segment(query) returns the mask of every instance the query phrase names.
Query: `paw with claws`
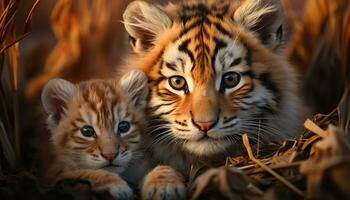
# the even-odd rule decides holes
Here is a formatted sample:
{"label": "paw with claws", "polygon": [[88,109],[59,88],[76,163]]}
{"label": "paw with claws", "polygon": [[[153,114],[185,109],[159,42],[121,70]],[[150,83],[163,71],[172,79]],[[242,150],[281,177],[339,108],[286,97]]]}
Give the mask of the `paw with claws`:
{"label": "paw with claws", "polygon": [[134,195],[132,190],[129,186],[126,181],[125,181],[117,174],[103,170],[73,170],[62,173],[59,178],[60,180],[69,179],[75,179],[82,180],[86,182],[90,185],[92,190],[96,192],[107,192],[115,199],[122,200],[126,200],[133,199]]}
{"label": "paw with claws", "polygon": [[182,200],[186,199],[186,189],[183,180],[182,176],[172,168],[168,166],[158,166],[147,175],[144,180],[142,187],[142,200]]}

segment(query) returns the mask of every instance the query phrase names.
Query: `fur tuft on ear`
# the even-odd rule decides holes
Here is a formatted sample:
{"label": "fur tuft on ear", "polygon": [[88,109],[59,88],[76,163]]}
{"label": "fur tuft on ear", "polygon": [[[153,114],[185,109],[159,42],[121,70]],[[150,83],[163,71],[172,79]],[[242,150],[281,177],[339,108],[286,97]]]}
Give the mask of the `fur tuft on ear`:
{"label": "fur tuft on ear", "polygon": [[282,38],[280,38],[282,33],[281,31],[283,20],[283,12],[282,7],[279,0],[245,0],[239,8],[235,12],[233,17],[235,21],[241,24],[247,28],[258,34],[259,37],[262,42],[268,45],[274,45],[273,43],[279,42]]}
{"label": "fur tuft on ear", "polygon": [[72,98],[76,91],[76,86],[70,82],[62,79],[51,79],[44,87],[41,96],[42,103],[45,110],[51,119],[53,119],[55,123],[58,123],[62,118],[65,113],[67,108],[67,104]]}
{"label": "fur tuft on ear", "polygon": [[144,1],[132,1],[127,7],[123,15],[123,22],[127,31],[131,37],[130,43],[132,48],[135,53],[139,53],[146,50],[151,47],[155,37],[160,33],[171,26],[172,22],[168,15],[163,11],[159,8]]}
{"label": "fur tuft on ear", "polygon": [[143,71],[139,70],[132,70],[127,73],[121,77],[120,81],[119,79],[119,84],[123,90],[127,93],[130,99],[135,106],[138,107],[144,108],[146,106],[146,102],[149,90],[148,85],[148,80],[146,76]]}

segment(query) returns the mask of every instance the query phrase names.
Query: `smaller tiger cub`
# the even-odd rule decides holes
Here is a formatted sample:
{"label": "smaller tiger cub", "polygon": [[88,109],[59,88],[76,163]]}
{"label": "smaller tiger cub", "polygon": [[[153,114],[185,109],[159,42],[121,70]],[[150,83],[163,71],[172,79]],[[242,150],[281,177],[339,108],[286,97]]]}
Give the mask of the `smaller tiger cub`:
{"label": "smaller tiger cub", "polygon": [[47,121],[48,127],[51,133],[50,138],[50,151],[52,156],[45,174],[45,180],[49,183],[54,184],[63,179],[81,179],[90,181],[93,191],[108,191],[115,199],[129,199],[133,198],[133,192],[127,183],[119,175],[140,155],[139,146],[141,140],[141,134],[145,121],[144,111],[148,94],[148,86],[147,79],[144,73],[138,70],[133,70],[124,75],[118,80],[92,80],[78,84],[74,84],[62,79],[53,79],[46,84],[43,90],[41,98],[43,106],[48,115]]}

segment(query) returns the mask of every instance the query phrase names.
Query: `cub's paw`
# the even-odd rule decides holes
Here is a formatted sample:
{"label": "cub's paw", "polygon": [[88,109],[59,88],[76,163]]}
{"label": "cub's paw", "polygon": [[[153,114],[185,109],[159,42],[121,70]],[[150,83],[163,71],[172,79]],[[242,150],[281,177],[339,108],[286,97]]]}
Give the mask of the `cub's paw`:
{"label": "cub's paw", "polygon": [[121,200],[129,200],[133,199],[134,195],[132,190],[126,183],[124,184],[112,184],[106,185],[106,188],[109,193],[114,199]]}
{"label": "cub's paw", "polygon": [[126,181],[125,181],[118,175],[117,174],[104,172],[104,175],[99,177],[99,181],[96,181],[95,188],[96,191],[106,191],[115,199],[122,200],[126,200],[133,199],[134,197],[133,191],[129,186]]}
{"label": "cub's paw", "polygon": [[181,175],[173,169],[167,166],[158,166],[147,175],[144,180],[142,188],[142,199],[145,200],[182,200],[186,199],[186,189]]}

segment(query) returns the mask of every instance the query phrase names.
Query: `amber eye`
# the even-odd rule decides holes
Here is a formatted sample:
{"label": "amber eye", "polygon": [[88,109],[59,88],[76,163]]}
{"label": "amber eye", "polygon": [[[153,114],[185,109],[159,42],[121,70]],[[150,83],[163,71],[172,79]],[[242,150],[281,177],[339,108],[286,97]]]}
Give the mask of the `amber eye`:
{"label": "amber eye", "polygon": [[224,73],[222,80],[221,88],[223,89],[232,88],[238,85],[240,81],[241,77],[240,74],[239,74],[235,72],[229,72],[225,74]]}
{"label": "amber eye", "polygon": [[80,130],[80,132],[81,132],[83,136],[87,137],[91,137],[95,135],[95,131],[93,127],[88,125],[83,126]]}
{"label": "amber eye", "polygon": [[129,131],[130,129],[130,123],[126,121],[121,121],[118,125],[118,129],[119,133],[125,133]]}
{"label": "amber eye", "polygon": [[169,78],[169,84],[173,89],[178,90],[185,90],[187,86],[186,80],[181,76],[173,76]]}

